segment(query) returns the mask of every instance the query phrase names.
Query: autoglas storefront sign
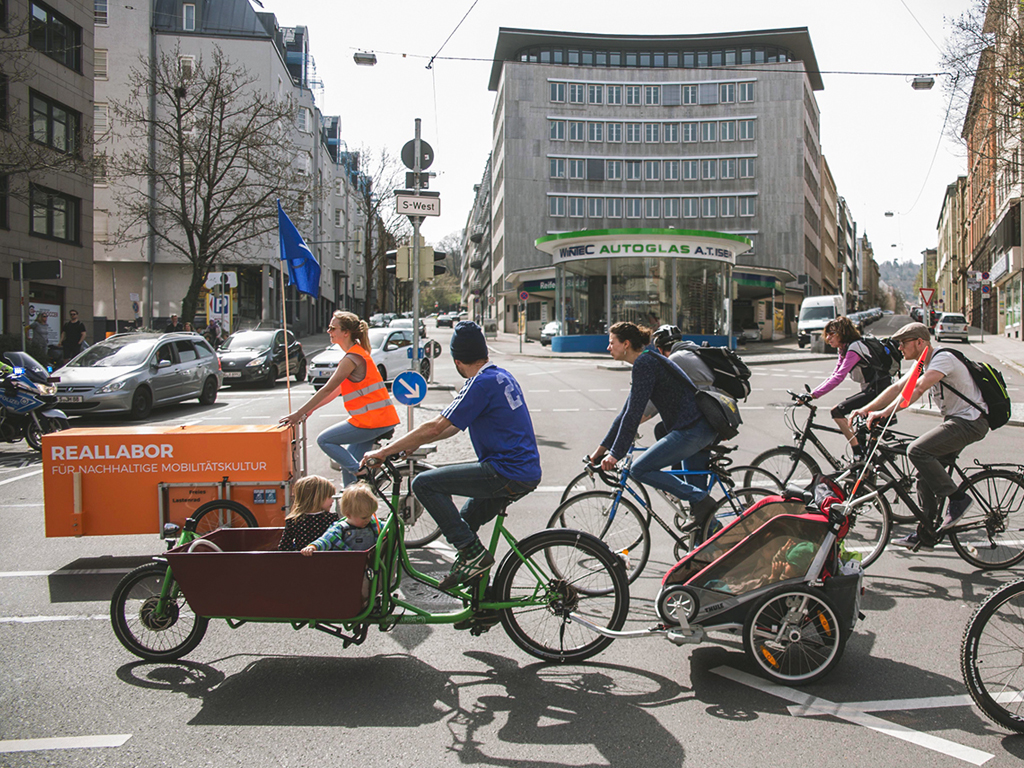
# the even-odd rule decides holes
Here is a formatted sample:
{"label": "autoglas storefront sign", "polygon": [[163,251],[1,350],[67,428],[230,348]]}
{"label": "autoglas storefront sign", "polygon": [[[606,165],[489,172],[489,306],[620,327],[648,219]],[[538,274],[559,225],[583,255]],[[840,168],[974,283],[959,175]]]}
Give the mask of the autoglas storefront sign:
{"label": "autoglas storefront sign", "polygon": [[648,258],[687,258],[713,260],[734,264],[736,255],[747,251],[751,246],[750,241],[741,236],[722,233],[679,230],[631,230],[595,230],[546,236],[536,240],[536,245],[540,250],[551,253],[554,265],[575,261],[589,259],[635,257]]}

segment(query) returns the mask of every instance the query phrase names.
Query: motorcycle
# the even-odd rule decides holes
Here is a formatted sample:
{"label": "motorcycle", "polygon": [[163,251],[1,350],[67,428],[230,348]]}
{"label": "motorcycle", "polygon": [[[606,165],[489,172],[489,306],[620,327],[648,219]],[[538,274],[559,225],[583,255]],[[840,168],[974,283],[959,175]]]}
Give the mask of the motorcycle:
{"label": "motorcycle", "polygon": [[68,429],[69,423],[66,414],[53,406],[57,402],[55,385],[51,382],[49,372],[30,356],[22,352],[9,352],[4,355],[5,361],[14,368],[0,377],[0,441],[12,443],[24,439],[33,450],[41,451],[43,434]]}

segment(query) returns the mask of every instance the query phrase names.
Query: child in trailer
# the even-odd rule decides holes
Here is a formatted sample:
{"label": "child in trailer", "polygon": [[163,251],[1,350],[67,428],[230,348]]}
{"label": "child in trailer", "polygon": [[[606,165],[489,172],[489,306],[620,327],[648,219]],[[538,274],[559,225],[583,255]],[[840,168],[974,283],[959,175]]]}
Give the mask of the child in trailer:
{"label": "child in trailer", "polygon": [[338,522],[338,515],[333,509],[336,490],[332,481],[321,476],[311,475],[297,481],[293,487],[294,500],[291,508],[286,517],[284,530],[278,547],[278,551],[299,551],[322,536],[331,525]]}
{"label": "child in trailer", "polygon": [[323,535],[301,549],[301,554],[309,556],[318,551],[337,550],[345,550],[354,551],[367,550],[373,547],[380,533],[380,526],[375,516],[378,505],[377,499],[369,485],[363,482],[358,482],[346,487],[341,498],[341,511],[345,517],[340,521],[332,524]]}

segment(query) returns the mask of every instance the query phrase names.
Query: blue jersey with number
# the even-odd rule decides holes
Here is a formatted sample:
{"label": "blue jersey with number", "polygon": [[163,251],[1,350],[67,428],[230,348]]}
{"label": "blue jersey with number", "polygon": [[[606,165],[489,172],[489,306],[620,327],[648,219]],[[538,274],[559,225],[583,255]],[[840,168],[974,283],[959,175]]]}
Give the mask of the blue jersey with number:
{"label": "blue jersey with number", "polygon": [[468,380],[451,404],[441,414],[460,430],[468,429],[473,446],[479,461],[490,465],[507,479],[528,483],[540,482],[541,474],[540,460],[534,430],[522,390],[511,374],[490,362],[472,378]]}

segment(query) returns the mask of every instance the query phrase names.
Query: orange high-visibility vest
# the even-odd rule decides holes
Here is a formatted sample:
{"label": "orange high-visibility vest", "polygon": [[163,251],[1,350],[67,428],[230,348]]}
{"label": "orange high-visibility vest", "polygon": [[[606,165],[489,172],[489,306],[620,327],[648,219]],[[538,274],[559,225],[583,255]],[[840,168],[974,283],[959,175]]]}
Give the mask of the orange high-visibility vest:
{"label": "orange high-visibility vest", "polygon": [[399,418],[380,373],[372,359],[371,355],[358,344],[354,344],[347,352],[359,354],[365,362],[365,375],[362,381],[355,383],[346,378],[341,385],[341,392],[344,404],[350,416],[349,421],[353,426],[370,429],[396,426],[399,422]]}

